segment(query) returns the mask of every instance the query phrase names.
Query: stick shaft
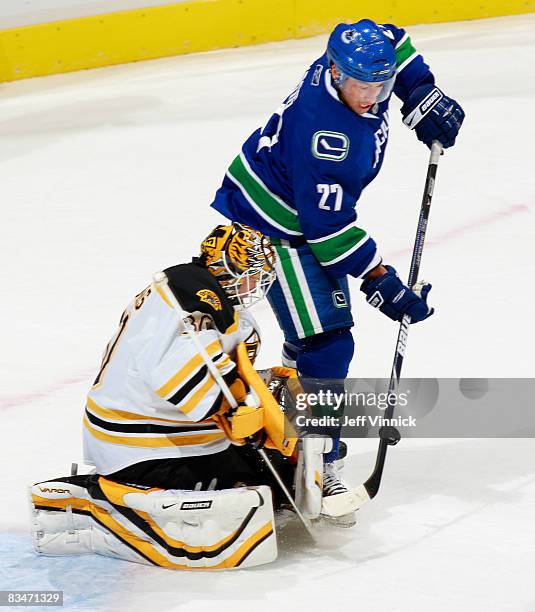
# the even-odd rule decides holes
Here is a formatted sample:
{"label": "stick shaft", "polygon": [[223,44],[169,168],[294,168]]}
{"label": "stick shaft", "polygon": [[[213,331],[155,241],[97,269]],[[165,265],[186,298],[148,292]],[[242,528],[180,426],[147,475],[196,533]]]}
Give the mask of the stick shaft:
{"label": "stick shaft", "polygon": [[[407,286],[411,288],[414,286],[418,279],[423,251],[435,182],[440,157],[442,150],[442,146],[438,141],[434,141],[432,145],[428,166],[424,190],[411,261]],[[406,314],[402,320],[399,329],[392,369],[390,386],[396,385],[395,390],[399,382],[406,345],[410,323],[410,317]]]}
{"label": "stick shaft", "polygon": [[[426,233],[439,160],[442,153],[442,145],[437,141],[433,141],[430,155],[414,245],[411,261],[408,281],[408,285],[411,289],[418,280]],[[389,388],[389,393],[397,394],[410,326],[410,319],[409,315],[404,315],[399,328],[390,379]],[[388,447],[393,442],[384,436],[380,439],[375,468],[368,480],[364,483],[364,487],[370,499],[376,496],[380,486]],[[390,402],[384,414],[385,419],[392,419],[396,402]]]}
{"label": "stick shaft", "polygon": [[257,449],[257,450],[269,469],[272,473],[275,479],[293,508],[301,522],[312,539],[316,540],[309,520],[302,514],[292,496],[275,468],[262,448]]}
{"label": "stick shaft", "polygon": [[154,274],[154,282],[159,285],[166,297],[178,313],[185,327],[187,334],[195,345],[196,349],[200,353],[212,376],[215,380],[223,393],[224,397],[232,408],[236,408],[238,404],[231,391],[216,365],[209,356],[205,348],[200,341],[195,331],[186,316],[176,297],[169,287],[167,276],[162,272]]}

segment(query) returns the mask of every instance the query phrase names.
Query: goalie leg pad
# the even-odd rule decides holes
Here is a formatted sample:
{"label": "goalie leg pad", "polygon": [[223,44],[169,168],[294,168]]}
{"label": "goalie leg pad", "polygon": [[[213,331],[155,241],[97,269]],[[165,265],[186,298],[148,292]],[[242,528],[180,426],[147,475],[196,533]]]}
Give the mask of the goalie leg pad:
{"label": "goalie leg pad", "polygon": [[277,558],[277,548],[271,492],[268,486],[246,487],[216,491],[186,491],[158,489],[118,484],[101,476],[77,476],[39,483],[30,487],[30,497],[32,532],[35,548],[38,553],[55,556],[95,553],[141,563],[176,569],[207,570],[242,568],[268,563]]}
{"label": "goalie leg pad", "polygon": [[295,474],[295,487],[296,503],[303,514],[310,519],[314,519],[318,517],[322,511],[324,453],[329,452],[333,446],[331,438],[308,436],[301,439],[298,454],[298,462]]}

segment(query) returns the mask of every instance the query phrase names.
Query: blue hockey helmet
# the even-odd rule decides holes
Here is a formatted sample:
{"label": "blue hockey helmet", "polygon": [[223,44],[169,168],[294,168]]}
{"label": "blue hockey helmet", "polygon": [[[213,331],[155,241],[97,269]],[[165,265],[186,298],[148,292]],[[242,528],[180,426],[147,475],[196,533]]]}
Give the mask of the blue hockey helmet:
{"label": "blue hockey helmet", "polygon": [[327,52],[329,60],[334,63],[342,74],[342,83],[345,78],[350,77],[367,82],[380,82],[389,80],[395,75],[396,67],[396,58],[395,51],[391,42],[376,23],[368,19],[363,19],[353,24],[340,23],[336,26],[329,38]]}

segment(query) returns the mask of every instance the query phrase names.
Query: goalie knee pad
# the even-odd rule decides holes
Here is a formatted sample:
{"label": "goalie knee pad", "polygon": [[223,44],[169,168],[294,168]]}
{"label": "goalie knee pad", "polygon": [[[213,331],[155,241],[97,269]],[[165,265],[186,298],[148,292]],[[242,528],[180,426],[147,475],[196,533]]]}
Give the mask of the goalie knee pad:
{"label": "goalie knee pad", "polygon": [[95,553],[141,563],[176,569],[207,570],[242,568],[272,562],[277,556],[277,549],[271,492],[268,486],[246,487],[216,491],[179,491],[118,484],[101,476],[77,476],[39,483],[30,487],[30,499],[33,541],[36,551],[42,554],[54,556]]}

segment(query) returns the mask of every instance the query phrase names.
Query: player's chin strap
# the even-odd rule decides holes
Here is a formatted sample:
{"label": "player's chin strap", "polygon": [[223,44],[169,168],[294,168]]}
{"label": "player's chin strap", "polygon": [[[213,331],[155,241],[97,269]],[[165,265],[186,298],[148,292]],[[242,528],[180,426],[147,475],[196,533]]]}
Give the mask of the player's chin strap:
{"label": "player's chin strap", "polygon": [[[431,149],[422,201],[407,285],[412,288],[417,282],[427,227],[438,164],[443,149],[441,143],[435,140],[432,144]],[[375,467],[369,478],[352,492],[355,497],[353,510],[357,510],[367,502],[375,497],[380,487],[388,446],[397,444],[401,438],[399,432],[395,427],[385,426],[379,430],[380,440]],[[389,397],[397,397],[397,392],[400,380],[401,370],[406,347],[411,319],[406,314],[401,321],[397,339],[389,386]],[[388,421],[392,418],[395,406],[395,402],[389,404],[385,412],[384,418]]]}
{"label": "player's chin strap", "polygon": [[[210,373],[220,388],[230,407],[234,409],[238,408],[238,403],[216,365],[211,359],[206,350],[198,338],[189,320],[183,315],[185,314],[173,292],[169,288],[167,276],[164,272],[157,272],[153,277],[154,283],[158,285],[181,318],[187,333],[207,366]],[[255,448],[258,452],[278,483],[306,530],[312,539],[316,540],[309,520],[302,514],[280,476],[262,448]]]}

